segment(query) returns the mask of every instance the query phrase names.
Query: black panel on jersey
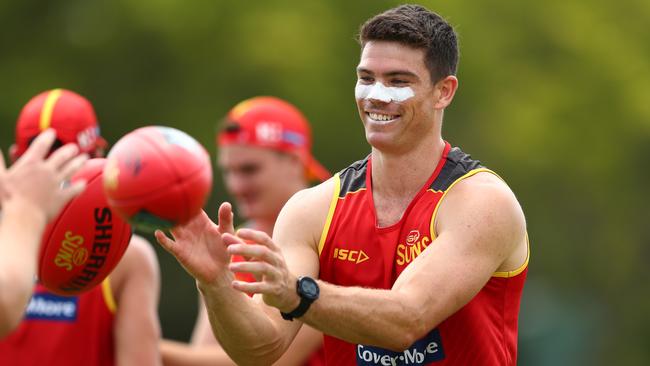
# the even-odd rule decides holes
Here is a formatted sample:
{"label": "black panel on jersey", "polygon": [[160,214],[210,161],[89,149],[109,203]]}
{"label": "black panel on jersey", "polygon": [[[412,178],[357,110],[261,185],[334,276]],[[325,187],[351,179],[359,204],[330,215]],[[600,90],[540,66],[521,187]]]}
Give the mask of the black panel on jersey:
{"label": "black panel on jersey", "polygon": [[453,147],[449,152],[444,166],[438,176],[431,185],[429,189],[440,191],[444,191],[458,179],[472,170],[483,167],[479,160],[473,160],[470,155],[465,153],[457,147]]}
{"label": "black panel on jersey", "polygon": [[339,172],[341,184],[339,195],[340,198],[344,198],[347,193],[358,191],[359,189],[366,188],[366,178],[367,166],[369,157],[355,162],[346,168]]}

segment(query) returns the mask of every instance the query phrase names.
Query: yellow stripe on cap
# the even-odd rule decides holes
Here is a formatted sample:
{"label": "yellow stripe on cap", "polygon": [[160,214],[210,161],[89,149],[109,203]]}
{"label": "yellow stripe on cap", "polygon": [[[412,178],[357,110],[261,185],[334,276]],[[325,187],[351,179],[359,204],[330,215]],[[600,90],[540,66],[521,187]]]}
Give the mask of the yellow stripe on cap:
{"label": "yellow stripe on cap", "polygon": [[55,89],[50,91],[46,98],[44,105],[41,112],[39,126],[40,130],[42,131],[50,127],[53,110],[56,103],[62,94],[62,89]]}

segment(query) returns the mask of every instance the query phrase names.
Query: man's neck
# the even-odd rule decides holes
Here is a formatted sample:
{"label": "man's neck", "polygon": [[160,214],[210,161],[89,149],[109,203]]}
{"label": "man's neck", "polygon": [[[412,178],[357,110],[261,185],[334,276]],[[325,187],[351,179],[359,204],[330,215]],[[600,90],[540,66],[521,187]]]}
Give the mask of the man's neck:
{"label": "man's neck", "polygon": [[397,154],[383,153],[376,149],[372,148],[372,183],[373,191],[388,196],[402,196],[407,192],[417,192],[429,178],[435,169],[441,157],[444,150],[445,144],[441,137],[436,137],[405,153]]}
{"label": "man's neck", "polygon": [[392,225],[399,221],[407,207],[433,173],[442,155],[445,145],[444,141],[439,136],[437,139],[428,141],[418,148],[411,149],[409,152],[401,154],[385,154],[373,148],[372,155],[372,191],[378,227],[386,227]]}

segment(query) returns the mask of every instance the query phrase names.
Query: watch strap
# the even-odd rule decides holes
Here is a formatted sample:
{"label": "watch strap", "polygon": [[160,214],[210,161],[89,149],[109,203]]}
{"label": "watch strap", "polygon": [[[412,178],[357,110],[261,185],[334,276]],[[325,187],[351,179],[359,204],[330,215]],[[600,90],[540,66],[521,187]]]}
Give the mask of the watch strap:
{"label": "watch strap", "polygon": [[292,311],[288,313],[281,312],[282,317],[283,319],[292,321],[295,317],[296,318],[303,316],[309,308],[313,300],[308,299],[305,297],[301,297],[301,299],[299,305]]}

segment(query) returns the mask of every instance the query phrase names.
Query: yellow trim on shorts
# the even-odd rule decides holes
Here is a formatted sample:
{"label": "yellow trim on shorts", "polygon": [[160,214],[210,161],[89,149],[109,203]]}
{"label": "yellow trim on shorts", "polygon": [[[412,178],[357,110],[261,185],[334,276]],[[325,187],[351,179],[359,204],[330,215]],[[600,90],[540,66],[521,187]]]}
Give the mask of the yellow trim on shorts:
{"label": "yellow trim on shorts", "polygon": [[339,173],[335,173],[334,180],[335,185],[327,217],[326,222],[324,226],[318,246],[318,252],[320,256],[324,246],[329,230],[333,216],[338,200],[339,193],[341,184],[340,177]]}
{"label": "yellow trim on shorts", "polygon": [[103,297],[107,307],[111,313],[115,313],[116,311],[117,306],[113,295],[112,289],[111,289],[109,277],[108,277],[101,283],[102,289]]}
{"label": "yellow trim on shorts", "polygon": [[54,107],[56,103],[60,97],[62,93],[62,89],[54,89],[49,92],[44,103],[40,116],[39,127],[41,131],[45,130],[50,127]]}

